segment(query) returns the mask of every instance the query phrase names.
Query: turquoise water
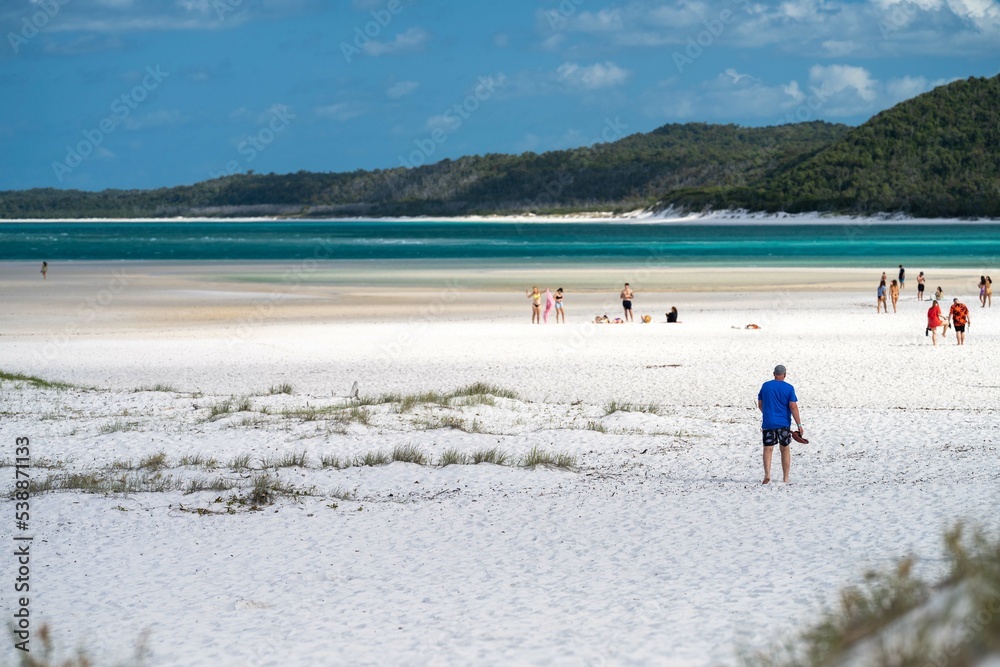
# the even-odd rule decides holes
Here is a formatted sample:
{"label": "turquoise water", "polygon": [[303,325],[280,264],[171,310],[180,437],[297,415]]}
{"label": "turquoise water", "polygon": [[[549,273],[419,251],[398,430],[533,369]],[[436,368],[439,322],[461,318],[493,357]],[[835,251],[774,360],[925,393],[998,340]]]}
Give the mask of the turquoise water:
{"label": "turquoise water", "polygon": [[507,223],[411,221],[205,222],[160,222],[0,223],[0,260],[294,260],[311,259],[378,260],[423,260],[446,259],[538,262],[637,261],[648,259],[677,264],[767,266],[830,266],[883,267],[901,263],[943,267],[996,266],[1000,261],[1000,224],[871,224],[849,221],[843,224],[803,225],[700,225],[604,223]]}

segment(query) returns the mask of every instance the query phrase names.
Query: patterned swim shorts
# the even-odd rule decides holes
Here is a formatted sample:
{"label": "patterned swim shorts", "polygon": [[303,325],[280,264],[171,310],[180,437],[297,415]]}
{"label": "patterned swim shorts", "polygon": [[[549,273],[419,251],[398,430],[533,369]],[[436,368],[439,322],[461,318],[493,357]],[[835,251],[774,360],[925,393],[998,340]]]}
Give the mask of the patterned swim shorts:
{"label": "patterned swim shorts", "polygon": [[776,429],[762,429],[762,438],[764,446],[773,446],[776,444],[783,446],[789,446],[791,439],[790,428],[778,428]]}

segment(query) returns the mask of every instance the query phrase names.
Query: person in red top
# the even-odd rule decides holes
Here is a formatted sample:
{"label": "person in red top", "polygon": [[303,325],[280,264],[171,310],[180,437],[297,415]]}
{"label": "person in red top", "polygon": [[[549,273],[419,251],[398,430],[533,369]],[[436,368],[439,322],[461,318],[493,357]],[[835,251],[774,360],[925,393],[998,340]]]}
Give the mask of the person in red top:
{"label": "person in red top", "polygon": [[955,298],[949,312],[949,319],[955,331],[958,345],[964,345],[966,326],[971,323],[971,317],[967,306]]}
{"label": "person in red top", "polygon": [[943,322],[941,318],[941,311],[937,300],[934,300],[931,307],[927,310],[927,331],[931,332],[933,344],[936,346],[936,335],[938,327],[942,326]]}

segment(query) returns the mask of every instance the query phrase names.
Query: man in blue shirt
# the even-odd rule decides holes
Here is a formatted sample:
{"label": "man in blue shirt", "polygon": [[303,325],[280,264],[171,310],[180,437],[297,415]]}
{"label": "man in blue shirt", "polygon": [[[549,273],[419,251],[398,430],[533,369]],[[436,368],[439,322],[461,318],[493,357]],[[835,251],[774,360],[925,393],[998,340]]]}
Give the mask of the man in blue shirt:
{"label": "man in blue shirt", "polygon": [[783,473],[783,481],[788,483],[790,470],[790,421],[793,416],[800,435],[803,430],[793,386],[785,381],[786,367],[779,364],[773,370],[774,379],[764,383],[759,391],[757,405],[763,416],[762,426],[764,478],[762,484],[770,483],[770,471],[774,444],[780,445],[781,460]]}

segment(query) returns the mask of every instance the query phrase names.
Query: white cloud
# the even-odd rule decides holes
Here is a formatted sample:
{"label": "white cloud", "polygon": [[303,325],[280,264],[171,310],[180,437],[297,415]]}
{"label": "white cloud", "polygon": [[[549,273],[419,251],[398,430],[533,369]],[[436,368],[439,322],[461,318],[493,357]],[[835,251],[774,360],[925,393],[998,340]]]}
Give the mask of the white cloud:
{"label": "white cloud", "polygon": [[577,17],[573,24],[574,29],[584,32],[605,32],[621,30],[623,27],[623,20],[620,10],[603,9],[597,12],[581,12]]}
{"label": "white cloud", "polygon": [[839,94],[846,90],[852,90],[863,100],[869,102],[874,100],[876,95],[875,82],[868,71],[861,67],[838,65],[825,66],[815,65],[809,69],[810,81],[825,95],[829,96]]}
{"label": "white cloud", "polygon": [[823,66],[815,65],[808,69],[808,81],[804,86],[797,80],[775,85],[731,69],[722,72],[714,79],[686,89],[677,81],[664,81],[641,95],[639,107],[645,114],[657,119],[679,122],[729,119],[736,108],[744,118],[760,120],[767,124],[810,121],[822,119],[834,122],[842,118],[859,118],[863,119],[947,82],[943,80],[930,81],[921,76],[896,78],[884,83],[877,80],[864,68],[842,65]]}
{"label": "white cloud", "polygon": [[399,81],[389,87],[386,92],[387,96],[393,99],[397,99],[405,96],[415,91],[419,87],[419,83],[415,81]]}
{"label": "white cloud", "polygon": [[581,66],[575,63],[565,63],[559,66],[556,73],[559,80],[570,85],[590,90],[614,86],[622,83],[629,77],[629,72],[609,61],[604,63],[599,63],[589,66]]}
{"label": "white cloud", "polygon": [[454,115],[446,115],[440,114],[429,117],[425,123],[425,130],[430,131],[440,129],[450,133],[458,128],[461,124],[461,119]]}
{"label": "white cloud", "polygon": [[322,118],[328,118],[340,122],[344,122],[362,115],[363,112],[359,106],[349,102],[344,102],[316,108],[315,113]]}
{"label": "white cloud", "polygon": [[417,27],[413,27],[402,33],[396,35],[392,41],[384,42],[377,40],[373,40],[366,45],[364,49],[368,55],[375,56],[388,55],[421,51],[429,40],[430,34],[424,29]]}
{"label": "white cloud", "polygon": [[827,54],[832,57],[842,57],[862,50],[864,45],[851,41],[827,40],[821,45]]}
{"label": "white cloud", "polygon": [[[324,9],[325,4],[319,0],[240,0],[146,0],[73,0],[72,4],[60,0],[58,13],[54,13],[46,28],[49,33],[78,32],[127,34],[135,32],[181,30],[218,30],[236,27],[248,21],[281,18]],[[26,2],[5,2],[0,9],[0,23],[20,24],[21,18],[32,9]]]}
{"label": "white cloud", "polygon": [[[562,14],[558,28],[539,29],[546,48],[572,49],[581,56],[611,49],[644,49],[683,44],[698,37],[710,25],[716,27],[712,35],[723,48],[775,49],[801,57],[836,59],[846,57],[898,56],[910,53],[992,57],[1000,50],[1000,0],[770,0],[754,0],[714,3],[697,0],[629,0],[610,13],[576,11]],[[568,38],[556,44],[551,31]]]}

